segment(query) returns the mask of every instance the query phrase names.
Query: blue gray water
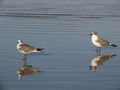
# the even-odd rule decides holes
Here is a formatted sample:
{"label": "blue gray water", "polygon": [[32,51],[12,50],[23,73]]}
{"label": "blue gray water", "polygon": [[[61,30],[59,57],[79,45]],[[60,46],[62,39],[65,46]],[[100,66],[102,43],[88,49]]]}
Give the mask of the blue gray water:
{"label": "blue gray water", "polygon": [[[0,0],[0,90],[120,90],[120,73],[119,71],[120,67],[120,1],[118,0],[73,0]],[[91,44],[89,33],[96,30],[101,37],[118,45],[117,48],[110,47],[106,47],[102,48],[101,54],[101,58],[97,55],[95,51],[96,47]],[[45,48],[45,50],[39,53],[34,53],[29,55],[26,64],[28,65],[24,65],[24,61],[22,59],[23,55],[19,53],[16,49],[17,40],[21,39],[26,43],[30,44],[35,47]],[[97,64],[96,68],[90,66],[93,63]],[[40,70],[40,72],[35,72],[36,68]]]}

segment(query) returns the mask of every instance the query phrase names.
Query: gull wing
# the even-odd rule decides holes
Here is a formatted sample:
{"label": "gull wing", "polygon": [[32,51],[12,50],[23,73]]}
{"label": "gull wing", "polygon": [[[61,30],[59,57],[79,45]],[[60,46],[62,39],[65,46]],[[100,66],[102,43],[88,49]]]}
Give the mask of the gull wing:
{"label": "gull wing", "polygon": [[110,42],[103,39],[99,37],[97,41],[98,42],[103,46],[109,46],[110,44]]}
{"label": "gull wing", "polygon": [[21,44],[20,46],[20,50],[21,50],[25,52],[30,52],[35,50],[35,48],[27,44]]}

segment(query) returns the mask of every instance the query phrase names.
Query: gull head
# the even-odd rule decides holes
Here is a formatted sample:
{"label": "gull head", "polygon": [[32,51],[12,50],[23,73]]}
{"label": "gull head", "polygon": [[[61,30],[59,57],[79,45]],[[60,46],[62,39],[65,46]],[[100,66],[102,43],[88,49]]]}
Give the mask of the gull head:
{"label": "gull head", "polygon": [[18,40],[17,43],[18,44],[22,44],[24,42],[22,40]]}
{"label": "gull head", "polygon": [[90,36],[91,35],[97,35],[97,32],[91,32]]}

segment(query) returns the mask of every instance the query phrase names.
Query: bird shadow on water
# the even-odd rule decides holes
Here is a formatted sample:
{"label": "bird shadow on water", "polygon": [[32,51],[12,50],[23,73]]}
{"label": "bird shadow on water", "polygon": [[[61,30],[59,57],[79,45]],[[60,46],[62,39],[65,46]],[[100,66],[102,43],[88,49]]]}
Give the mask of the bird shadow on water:
{"label": "bird shadow on water", "polygon": [[101,52],[100,51],[96,51],[96,54],[98,54],[94,57],[93,58],[91,61],[91,63],[89,67],[89,70],[92,72],[96,72],[97,71],[97,67],[100,66],[101,66],[106,62],[104,61],[111,60],[112,60],[113,57],[118,56],[116,54],[106,55],[101,55]]}
{"label": "bird shadow on water", "polygon": [[35,53],[31,53],[27,55],[27,57],[26,59],[24,54],[22,59],[21,57],[21,60],[27,60],[35,56],[46,56],[53,55],[53,54],[42,52],[37,53],[39,52],[37,52],[33,52]]}
{"label": "bird shadow on water", "polygon": [[27,61],[28,60],[23,60],[23,65],[18,68],[17,71],[18,80],[21,80],[23,76],[25,76],[33,74],[37,72],[41,72],[40,69],[40,68],[33,67],[33,66],[28,64]]}
{"label": "bird shadow on water", "polygon": [[39,52],[37,52],[35,52],[28,55],[33,56],[46,56],[51,55],[53,54],[42,52],[37,53]]}

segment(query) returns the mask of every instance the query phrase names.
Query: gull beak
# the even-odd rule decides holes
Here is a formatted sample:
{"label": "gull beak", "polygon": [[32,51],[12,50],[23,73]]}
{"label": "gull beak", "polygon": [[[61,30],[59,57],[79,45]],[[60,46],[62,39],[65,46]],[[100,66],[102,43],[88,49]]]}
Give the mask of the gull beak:
{"label": "gull beak", "polygon": [[88,34],[91,36],[93,34]]}

